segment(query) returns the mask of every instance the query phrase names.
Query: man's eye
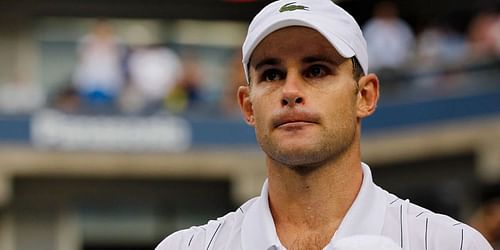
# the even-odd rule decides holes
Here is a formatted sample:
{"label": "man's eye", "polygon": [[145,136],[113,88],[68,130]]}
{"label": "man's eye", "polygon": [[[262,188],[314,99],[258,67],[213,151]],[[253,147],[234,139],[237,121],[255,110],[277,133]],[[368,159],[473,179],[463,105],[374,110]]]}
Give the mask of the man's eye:
{"label": "man's eye", "polygon": [[267,70],[263,73],[262,78],[263,81],[274,81],[281,80],[283,77],[283,73],[275,69],[271,69]]}
{"label": "man's eye", "polygon": [[326,75],[327,74],[327,70],[324,66],[318,65],[313,65],[306,71],[305,76],[309,78],[313,78],[322,77]]}

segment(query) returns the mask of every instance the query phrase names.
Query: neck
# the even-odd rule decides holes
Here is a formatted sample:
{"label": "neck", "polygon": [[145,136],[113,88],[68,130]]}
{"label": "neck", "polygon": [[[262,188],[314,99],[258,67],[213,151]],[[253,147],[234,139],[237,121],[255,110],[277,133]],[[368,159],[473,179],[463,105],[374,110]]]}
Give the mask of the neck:
{"label": "neck", "polygon": [[[270,159],[267,160],[269,181],[269,202],[278,235],[281,241],[286,247],[291,249],[293,245],[297,245],[297,241],[302,241],[301,238],[305,237],[304,241],[312,240],[320,245],[319,250],[330,241],[343,218],[354,201],[360,189],[362,180],[362,171],[360,163],[359,149],[354,152],[346,152],[340,157],[304,174],[275,162]],[[311,244],[306,242],[301,244]]]}

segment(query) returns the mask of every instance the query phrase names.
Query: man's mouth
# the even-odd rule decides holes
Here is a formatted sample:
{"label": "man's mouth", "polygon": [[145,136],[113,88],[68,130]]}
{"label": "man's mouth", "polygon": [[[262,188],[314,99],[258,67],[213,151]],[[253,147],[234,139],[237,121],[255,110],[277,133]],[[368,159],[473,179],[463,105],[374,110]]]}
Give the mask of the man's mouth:
{"label": "man's mouth", "polygon": [[314,124],[318,124],[319,120],[319,116],[315,114],[313,114],[309,112],[286,112],[288,113],[283,113],[276,116],[272,123],[274,128],[283,127],[290,127],[288,128],[304,126]]}
{"label": "man's mouth", "polygon": [[302,126],[313,124],[312,122],[299,120],[293,120],[291,121],[287,121],[278,125],[277,127],[290,127],[288,128]]}

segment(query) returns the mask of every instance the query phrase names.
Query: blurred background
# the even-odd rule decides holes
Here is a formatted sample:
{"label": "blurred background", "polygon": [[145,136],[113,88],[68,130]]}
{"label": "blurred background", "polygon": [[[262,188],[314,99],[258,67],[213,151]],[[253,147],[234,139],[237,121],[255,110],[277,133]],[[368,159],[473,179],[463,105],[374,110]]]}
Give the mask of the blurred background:
{"label": "blurred background", "polygon": [[[253,129],[244,124],[238,110],[235,91],[244,82],[240,51],[250,19],[269,1],[259,0],[113,1],[35,0],[0,0],[0,250],[64,250],[151,249],[170,232],[221,216],[259,193],[265,176],[264,157],[255,141]],[[368,41],[371,71],[377,72],[381,80],[381,100],[376,114],[363,122],[363,160],[372,166],[375,182],[398,195],[430,209],[470,223],[479,230],[493,243],[499,241],[500,227],[500,0],[398,0],[394,1],[360,0],[338,0],[360,23]]]}

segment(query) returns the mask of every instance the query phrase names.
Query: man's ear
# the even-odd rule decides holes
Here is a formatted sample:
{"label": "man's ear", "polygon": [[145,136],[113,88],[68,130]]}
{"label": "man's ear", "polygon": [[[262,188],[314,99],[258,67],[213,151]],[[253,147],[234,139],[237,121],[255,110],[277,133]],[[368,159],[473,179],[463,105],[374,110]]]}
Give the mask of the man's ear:
{"label": "man's ear", "polygon": [[240,86],[238,89],[237,94],[238,102],[243,116],[247,124],[253,126],[255,125],[255,121],[254,116],[252,103],[250,97],[250,87],[248,86]]}
{"label": "man's ear", "polygon": [[359,88],[357,102],[358,109],[357,110],[357,116],[360,118],[364,118],[374,113],[376,109],[379,97],[379,80],[375,74],[372,73],[361,77],[358,82]]}

